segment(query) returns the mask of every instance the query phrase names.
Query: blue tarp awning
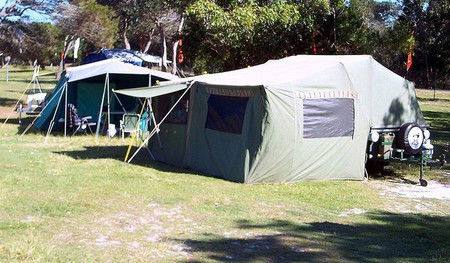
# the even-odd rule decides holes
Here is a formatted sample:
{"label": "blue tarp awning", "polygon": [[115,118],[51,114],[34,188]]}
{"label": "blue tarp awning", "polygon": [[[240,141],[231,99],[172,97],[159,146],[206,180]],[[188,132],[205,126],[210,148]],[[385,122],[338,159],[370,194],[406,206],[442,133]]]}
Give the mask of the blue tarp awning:
{"label": "blue tarp awning", "polygon": [[142,53],[134,50],[122,49],[101,49],[100,51],[91,53],[83,59],[83,64],[87,64],[113,58],[119,59],[123,62],[132,64],[138,66],[142,66],[143,62],[159,64],[161,63],[161,57]]}

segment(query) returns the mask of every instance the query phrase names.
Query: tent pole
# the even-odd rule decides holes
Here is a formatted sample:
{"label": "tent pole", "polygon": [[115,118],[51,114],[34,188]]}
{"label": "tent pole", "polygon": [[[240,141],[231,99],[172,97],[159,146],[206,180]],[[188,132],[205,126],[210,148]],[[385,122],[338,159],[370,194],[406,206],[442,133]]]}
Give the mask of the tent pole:
{"label": "tent pole", "polygon": [[42,116],[42,114],[45,110],[50,104],[56,96],[56,95],[52,97],[44,107],[41,111],[27,127],[20,136],[22,137],[22,136],[26,134],[26,133],[33,125],[38,118]]}
{"label": "tent pole", "polygon": [[54,125],[54,123],[59,107],[62,98],[67,86],[64,86],[61,92],[61,94],[58,101],[54,114],[51,121],[45,138],[45,141],[46,143],[51,132]]}
{"label": "tent pole", "polygon": [[150,139],[155,133],[159,132],[159,127],[164,121],[168,116],[175,108],[181,100],[186,94],[190,89],[195,82],[194,80],[183,93],[180,97],[171,108],[157,125],[155,125],[155,127],[149,135],[143,142],[140,146],[131,157],[128,161],[126,161],[126,157],[125,160],[126,162],[130,163],[132,160],[142,148]]}
{"label": "tent pole", "polygon": [[64,120],[64,137],[67,137],[67,111],[68,103],[67,105],[68,101],[68,85],[66,81],[65,88],[65,109],[64,113],[65,111]]}
{"label": "tent pole", "polygon": [[100,128],[100,123],[102,115],[102,111],[103,107],[105,94],[106,92],[107,84],[106,84],[108,80],[108,73],[105,78],[105,82],[104,89],[102,97],[101,105],[100,106],[98,119],[97,123],[96,132],[96,139],[98,139]]}
{"label": "tent pole", "polygon": [[[125,161],[129,158],[128,157],[131,150],[132,144],[136,135],[137,134],[133,134],[130,140],[130,142],[128,146],[124,161]],[[147,102],[145,99],[140,112],[138,121],[136,129],[137,128],[138,128],[140,124],[141,117],[145,108],[145,103]]]}
{"label": "tent pole", "polygon": [[107,84],[107,112],[108,124],[107,129],[109,135],[110,123],[110,84],[109,73],[107,73],[107,81],[108,79]]}
{"label": "tent pole", "polygon": [[119,103],[124,113],[126,112],[126,111],[125,107],[124,107],[122,102],[120,100],[118,96],[114,91],[113,94],[114,95],[116,99]]}

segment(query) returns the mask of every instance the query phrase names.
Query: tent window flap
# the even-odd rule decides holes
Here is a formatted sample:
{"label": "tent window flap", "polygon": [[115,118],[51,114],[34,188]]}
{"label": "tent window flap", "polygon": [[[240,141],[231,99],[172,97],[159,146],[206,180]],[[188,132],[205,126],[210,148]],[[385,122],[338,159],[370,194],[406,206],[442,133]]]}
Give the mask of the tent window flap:
{"label": "tent window flap", "polygon": [[354,100],[350,98],[328,98],[326,99],[307,99],[303,100],[303,138],[319,138],[340,137],[353,136],[354,130],[354,120],[355,116],[354,105]]}
{"label": "tent window flap", "polygon": [[247,105],[249,98],[247,97],[239,97],[216,95],[210,95],[208,102],[208,110],[206,122],[204,127],[206,128],[223,132],[238,134],[241,134]]}

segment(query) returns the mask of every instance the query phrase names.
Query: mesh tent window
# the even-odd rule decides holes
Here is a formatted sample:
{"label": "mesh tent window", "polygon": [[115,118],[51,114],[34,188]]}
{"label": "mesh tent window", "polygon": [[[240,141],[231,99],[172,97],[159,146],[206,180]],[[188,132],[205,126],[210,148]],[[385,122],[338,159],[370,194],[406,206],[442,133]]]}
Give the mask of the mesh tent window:
{"label": "mesh tent window", "polygon": [[350,98],[328,98],[324,99],[303,99],[303,138],[319,138],[342,137],[353,136],[354,132],[354,121],[355,117],[354,100]]}
{"label": "mesh tent window", "polygon": [[[189,105],[189,94],[186,94],[167,117],[164,123],[179,124],[187,124]],[[180,97],[183,93],[183,90],[178,92],[172,93],[160,96],[156,98],[156,118],[159,122],[171,108]]]}
{"label": "mesh tent window", "polygon": [[238,134],[242,134],[242,128],[245,116],[245,113],[249,98],[247,97],[237,97],[231,96],[215,95],[211,94],[208,100],[208,109],[206,122],[205,124],[205,128],[223,132]]}

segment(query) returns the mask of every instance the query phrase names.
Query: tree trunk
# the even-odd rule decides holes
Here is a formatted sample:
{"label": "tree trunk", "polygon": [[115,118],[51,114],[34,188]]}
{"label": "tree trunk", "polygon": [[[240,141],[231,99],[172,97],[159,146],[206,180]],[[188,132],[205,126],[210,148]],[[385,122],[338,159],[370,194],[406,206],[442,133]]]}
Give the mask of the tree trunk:
{"label": "tree trunk", "polygon": [[163,27],[160,23],[158,26],[159,28],[161,40],[162,44],[161,43],[162,51],[161,49],[162,54],[161,58],[162,58],[161,66],[161,70],[164,71],[166,71],[167,67],[167,45],[165,32]]}
{"label": "tree trunk", "polygon": [[142,53],[147,53],[149,50],[151,46],[152,42],[153,35],[155,30],[155,28],[153,28],[149,34],[149,39]]}
{"label": "tree trunk", "polygon": [[[180,41],[176,40],[173,46],[173,50],[172,65],[172,74],[176,74],[177,72],[177,52],[179,44],[179,42]],[[178,28],[178,34],[180,37],[183,28],[184,20],[184,16],[182,16],[181,19],[180,24]]]}
{"label": "tree trunk", "polygon": [[65,69],[65,58],[66,58],[69,47],[74,37],[75,36],[68,36],[70,35],[66,36],[64,44],[63,54],[62,54],[59,66],[56,77],[57,80],[59,81]]}
{"label": "tree trunk", "polygon": [[123,48],[130,50],[131,48],[131,46],[127,36],[128,26],[128,22],[125,18],[124,25],[122,35],[122,37],[124,44],[125,47]]}

